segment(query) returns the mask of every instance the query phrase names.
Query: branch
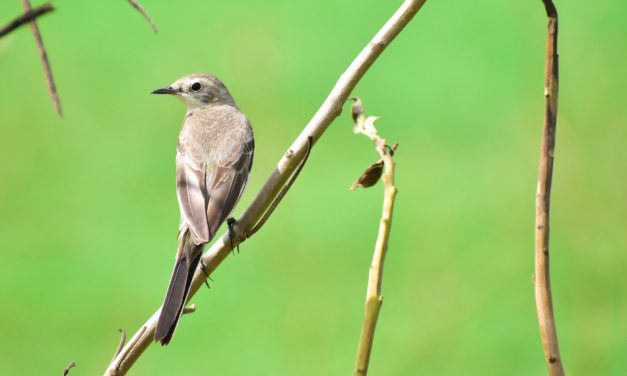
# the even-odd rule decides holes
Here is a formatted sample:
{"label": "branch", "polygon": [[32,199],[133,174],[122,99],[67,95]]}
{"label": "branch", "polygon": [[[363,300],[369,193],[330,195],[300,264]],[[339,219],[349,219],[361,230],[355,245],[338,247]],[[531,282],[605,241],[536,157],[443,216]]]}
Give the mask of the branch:
{"label": "branch", "polygon": [[[202,257],[202,262],[205,266],[205,271],[209,276],[229,254],[231,250],[248,237],[250,232],[273,204],[276,198],[301,163],[313,143],[319,139],[331,123],[341,112],[343,104],[361,78],[383,51],[411,20],[427,0],[406,0],[355,59],[342,75],[322,105],[282,158],[255,198],[233,227],[233,241],[231,242],[228,232],[219,238]],[[154,332],[160,311],[158,309],[132,338],[122,351],[111,363],[106,370],[105,375],[124,375],[153,341]],[[208,277],[198,268],[193,278],[188,300],[192,297]]]}
{"label": "branch", "polygon": [[128,3],[134,7],[144,18],[149,24],[151,27],[154,33],[157,33],[158,31],[157,27],[154,21],[143,7],[135,0],[128,0]]}
{"label": "branch", "polygon": [[8,24],[0,28],[0,38],[3,37],[21,26],[34,20],[37,18],[54,10],[54,8],[49,2],[43,5],[26,12],[12,21]]}
{"label": "branch", "polygon": [[548,18],[548,25],[545,70],[545,117],[542,137],[536,199],[535,248],[535,294],[538,318],[542,342],[549,376],[561,376],[565,374],[560,354],[553,310],[550,282],[549,257],[549,216],[551,185],[554,159],[558,95],[558,61],[557,46],[558,24],[557,10],[551,0],[543,0]]}
{"label": "branch", "polygon": [[[52,72],[40,31],[35,20],[34,19],[30,21],[31,29],[39,49],[40,57],[43,65],[46,78],[51,99],[56,110],[59,115],[62,116],[62,110],[60,102]],[[32,11],[32,9],[29,0],[21,0],[22,5],[26,13]]]}
{"label": "branch", "polygon": [[118,346],[114,355],[113,359],[119,355],[123,348],[126,341],[126,331],[123,330],[123,329],[119,329],[117,330],[121,333],[121,337]]}
{"label": "branch", "polygon": [[[376,326],[382,302],[381,289],[384,262],[388,247],[388,241],[391,229],[393,210],[397,189],[394,183],[394,172],[395,164],[393,157],[396,147],[390,147],[384,139],[380,137],[374,125],[377,118],[372,116],[366,118],[360,101],[357,97],[353,106],[353,118],[355,122],[354,133],[365,135],[375,143],[377,151],[381,159],[376,163],[367,168],[365,172],[351,188],[358,186],[368,187],[373,185],[381,178],[384,185],[384,199],[377,240],[375,246],[373,257],[369,271],[368,283],[364,316],[359,342],[354,376],[367,375]],[[373,168],[373,166],[380,166],[384,168]]]}
{"label": "branch", "polygon": [[62,375],[65,376],[67,376],[69,373],[70,369],[71,369],[76,366],[76,364],[75,362],[71,362],[63,371]]}

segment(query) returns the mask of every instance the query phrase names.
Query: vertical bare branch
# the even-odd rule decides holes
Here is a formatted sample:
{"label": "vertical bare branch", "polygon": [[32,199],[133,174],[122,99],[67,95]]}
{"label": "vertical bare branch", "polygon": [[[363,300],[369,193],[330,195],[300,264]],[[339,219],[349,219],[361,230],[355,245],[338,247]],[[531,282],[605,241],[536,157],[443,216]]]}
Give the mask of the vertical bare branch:
{"label": "vertical bare branch", "polygon": [[[46,78],[51,99],[56,110],[59,115],[62,116],[62,110],[60,101],[50,65],[45,47],[42,39],[40,31],[35,20],[34,19],[30,21],[31,29],[38,47]],[[20,0],[26,13],[32,10],[29,0]]]}
{"label": "vertical bare branch", "polygon": [[1,28],[0,29],[0,38],[8,34],[19,27],[36,19],[37,18],[54,10],[54,8],[49,2],[43,5],[26,12],[9,23]]}
{"label": "vertical bare branch", "polygon": [[[233,247],[246,240],[247,236],[275,200],[307,154],[307,150],[321,137],[331,123],[340,113],[343,105],[354,88],[362,77],[384,50],[405,27],[420,9],[426,0],[405,0],[401,6],[360,53],[342,75],[322,105],[282,158],[254,199],[241,216],[233,227],[234,238],[232,242],[228,232],[218,239],[202,257],[204,272],[199,269],[195,273],[188,298],[193,296],[211,273],[215,270],[228,255]],[[120,353],[108,366],[105,375],[124,375],[154,340],[154,332],[159,315],[158,309],[131,339]]]}
{"label": "vertical bare branch", "polygon": [[146,10],[135,0],[128,0],[129,4],[133,6],[144,18],[149,24],[151,27],[154,33],[157,33],[158,31],[157,27],[154,21],[150,16]]}
{"label": "vertical bare branch", "polygon": [[556,8],[551,0],[543,0],[548,19],[548,25],[545,70],[545,117],[542,137],[536,199],[535,256],[535,294],[538,318],[542,342],[549,375],[554,376],[565,375],[560,354],[554,317],[550,281],[549,256],[549,220],[550,198],[555,146],[558,94],[558,56],[557,51],[558,17]]}
{"label": "vertical bare branch", "polygon": [[[391,229],[393,210],[397,189],[394,183],[394,173],[395,163],[393,159],[394,149],[387,144],[386,140],[380,137],[374,125],[376,117],[365,117],[360,99],[356,99],[352,112],[355,123],[354,132],[365,135],[374,142],[380,158],[378,162],[368,167],[365,172],[351,188],[358,186],[368,187],[374,185],[380,176],[384,186],[384,195],[382,212],[379,226],[378,235],[369,272],[364,318],[362,326],[357,354],[354,375],[358,376],[367,375],[376,326],[383,299],[381,293],[381,288],[384,262],[388,247],[388,241]],[[374,166],[380,166],[383,162],[383,169]]]}

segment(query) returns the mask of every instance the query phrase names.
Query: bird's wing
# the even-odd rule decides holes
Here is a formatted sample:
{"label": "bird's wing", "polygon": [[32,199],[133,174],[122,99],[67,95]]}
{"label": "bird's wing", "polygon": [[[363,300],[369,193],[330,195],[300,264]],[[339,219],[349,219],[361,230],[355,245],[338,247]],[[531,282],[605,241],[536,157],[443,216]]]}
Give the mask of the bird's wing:
{"label": "bird's wing", "polygon": [[239,148],[233,148],[229,156],[217,162],[215,169],[210,179],[206,179],[207,185],[207,199],[206,216],[208,223],[209,239],[213,237],[220,226],[231,212],[238,201],[245,188],[252,165],[254,150],[254,141],[252,138],[243,142]]}
{"label": "bird's wing", "polygon": [[191,153],[186,150],[184,142],[179,142],[177,149],[176,165],[177,185],[177,193],[181,214],[181,231],[186,227],[190,230],[192,239],[195,244],[201,244],[209,242],[210,239],[206,208],[207,208],[207,189],[206,191],[207,172],[206,163],[196,160]]}

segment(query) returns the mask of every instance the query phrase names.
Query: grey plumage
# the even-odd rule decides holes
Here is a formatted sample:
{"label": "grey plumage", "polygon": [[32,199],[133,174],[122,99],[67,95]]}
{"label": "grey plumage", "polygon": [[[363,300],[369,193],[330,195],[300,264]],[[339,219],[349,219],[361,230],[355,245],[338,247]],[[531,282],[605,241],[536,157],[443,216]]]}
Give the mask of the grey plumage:
{"label": "grey plumage", "polygon": [[245,187],[253,160],[254,142],[252,128],[247,118],[239,109],[223,83],[215,76],[201,73],[183,77],[167,88],[155,90],[154,94],[174,94],[189,107],[178,140],[176,160],[176,184],[181,216],[179,231],[179,243],[174,270],[155,332],[155,340],[167,345],[171,339],[186,302],[194,272],[199,262],[203,246],[212,240],[220,226],[226,219],[238,201]]}

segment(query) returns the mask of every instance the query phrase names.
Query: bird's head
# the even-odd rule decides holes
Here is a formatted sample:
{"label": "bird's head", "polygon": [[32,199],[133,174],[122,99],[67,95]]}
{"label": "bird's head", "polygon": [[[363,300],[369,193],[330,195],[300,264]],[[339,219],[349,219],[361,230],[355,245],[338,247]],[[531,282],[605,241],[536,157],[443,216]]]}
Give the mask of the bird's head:
{"label": "bird's head", "polygon": [[176,81],[170,86],[152,91],[151,94],[169,94],[174,95],[186,104],[188,110],[192,110],[214,104],[229,104],[234,102],[225,85],[214,75],[205,73],[196,73],[182,77]]}

